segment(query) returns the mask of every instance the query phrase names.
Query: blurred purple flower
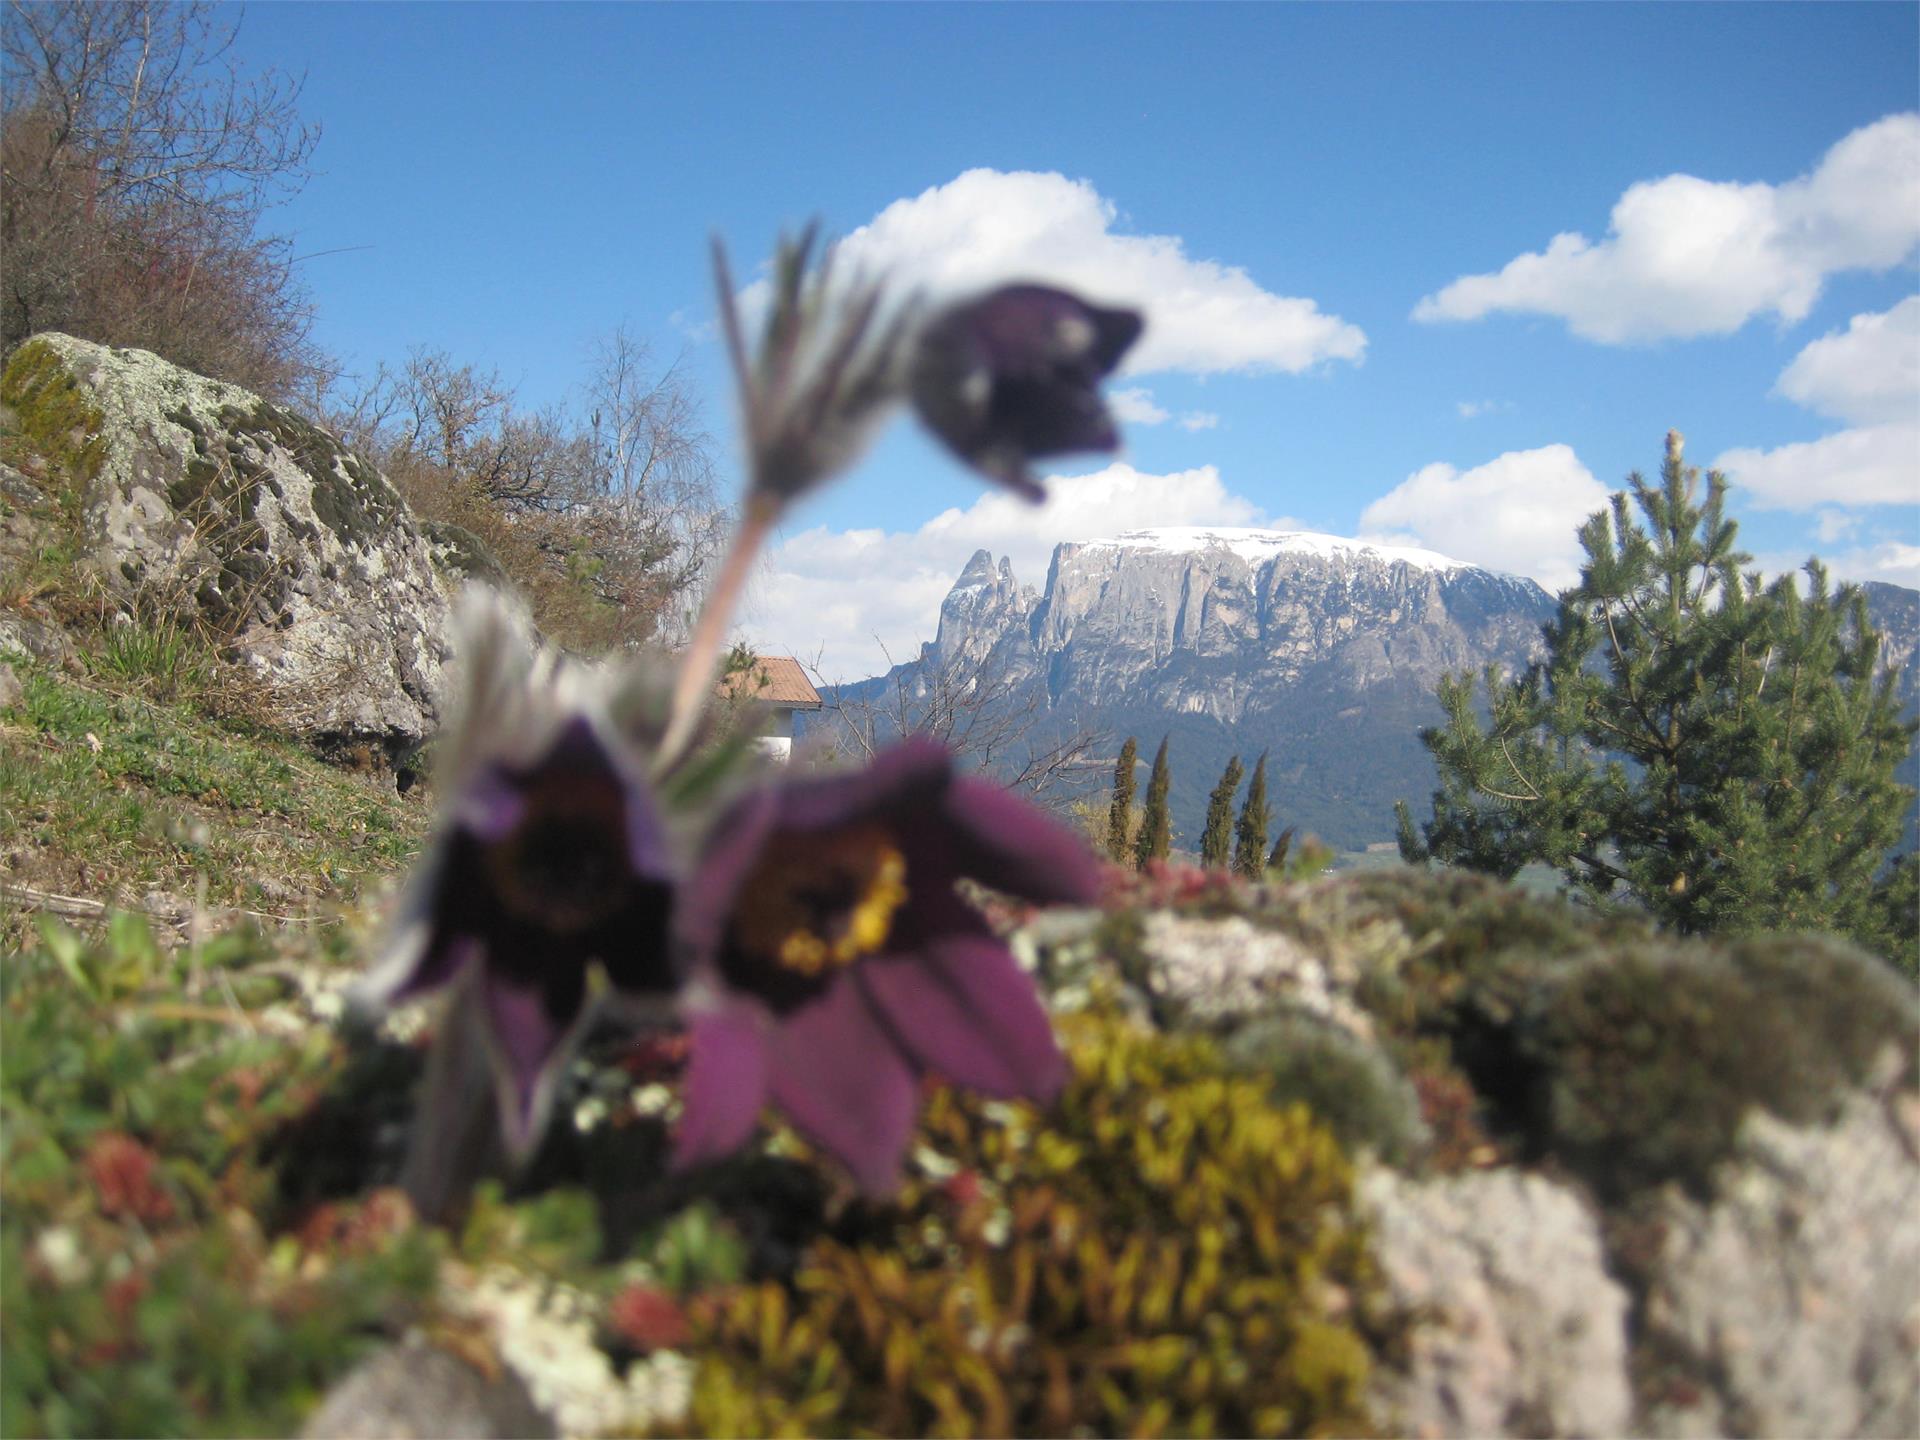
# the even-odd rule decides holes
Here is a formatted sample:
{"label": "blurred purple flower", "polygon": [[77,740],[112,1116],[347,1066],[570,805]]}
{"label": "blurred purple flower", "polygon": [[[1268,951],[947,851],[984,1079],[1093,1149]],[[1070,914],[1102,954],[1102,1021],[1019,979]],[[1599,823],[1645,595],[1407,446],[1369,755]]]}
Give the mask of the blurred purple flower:
{"label": "blurred purple flower", "polygon": [[686,996],[692,1052],[675,1161],[681,1167],[719,1157],[742,1145],[769,1099],[809,1138],[842,1160],[870,1193],[890,1190],[918,1108],[918,1076],[930,1073],[998,1097],[1052,1098],[1065,1078],[1065,1065],[1033,983],[954,886],[962,876],[1032,901],[1086,901],[1096,892],[1097,866],[1081,840],[1033,807],[990,783],[954,776],[948,752],[931,742],[909,740],[855,773],[768,786],[744,797],[719,823],[691,880],[682,889],[674,927],[696,966]]}
{"label": "blurred purple flower", "polygon": [[456,648],[466,685],[464,701],[444,740],[443,781],[450,795],[440,829],[403,893],[384,951],[354,997],[361,1007],[381,1008],[454,983],[470,985],[493,1070],[503,1133],[510,1157],[523,1160],[540,1138],[556,1075],[588,1008],[590,967],[597,960],[617,991],[666,1003],[675,986],[666,934],[672,881],[667,848],[647,787],[607,714],[608,676],[535,649],[520,618],[496,601],[474,601],[463,614]]}
{"label": "blurred purple flower", "polygon": [[920,334],[909,381],[912,400],[924,423],[964,462],[1036,503],[1045,497],[1028,466],[1033,458],[1077,451],[1112,451],[1120,441],[1097,387],[1143,331],[1143,318],[1135,311],[1094,306],[1065,291],[1033,284],[1005,286],[938,314]]}

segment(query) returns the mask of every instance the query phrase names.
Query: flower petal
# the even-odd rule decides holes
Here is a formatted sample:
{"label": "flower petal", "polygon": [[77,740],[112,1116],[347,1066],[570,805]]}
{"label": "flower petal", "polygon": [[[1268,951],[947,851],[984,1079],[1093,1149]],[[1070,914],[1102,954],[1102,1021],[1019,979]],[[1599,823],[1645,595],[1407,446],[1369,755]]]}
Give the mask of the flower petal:
{"label": "flower petal", "polygon": [[694,957],[711,953],[724,932],[741,887],[772,833],[779,831],[823,831],[866,819],[897,820],[909,829],[922,824],[951,780],[951,757],[944,747],[926,739],[911,739],[881,752],[867,767],[837,774],[788,780],[760,787],[739,798],[710,830],[693,879],[679,889],[673,927]]}
{"label": "flower petal", "polygon": [[529,1156],[543,1131],[558,1072],[575,1033],[579,1030],[579,996],[570,1012],[556,1016],[554,998],[540,988],[517,985],[493,971],[485,971],[482,979],[481,1006],[488,1026],[491,1052],[494,1056],[504,1136],[510,1157],[517,1162]]}
{"label": "flower petal", "polygon": [[777,791],[770,786],[752,790],[733,804],[709,830],[696,870],[675,896],[672,925],[688,956],[696,960],[711,953],[724,933],[738,892],[777,820]]}
{"label": "flower petal", "polygon": [[469,939],[444,923],[442,894],[460,863],[457,848],[444,835],[430,847],[403,887],[370,969],[349,990],[349,1005],[357,1011],[374,1012],[446,985],[472,956],[476,948]]}
{"label": "flower petal", "polygon": [[961,935],[928,946],[919,956],[878,958],[861,966],[854,979],[918,1066],[959,1084],[999,1097],[1051,1100],[1065,1080],[1066,1065],[1032,981],[1019,967],[1002,943],[979,937]]}
{"label": "flower petal", "polygon": [[830,987],[820,999],[794,1012],[775,1029],[771,1038],[771,1088],[775,1102],[804,1134],[845,1163],[864,1190],[871,1194],[888,1194],[898,1183],[900,1160],[915,1120],[919,1098],[914,1072],[854,986],[843,981]]}
{"label": "flower petal", "polygon": [[684,1108],[675,1138],[672,1167],[682,1169],[719,1159],[739,1148],[750,1135],[768,1095],[766,1019],[752,1007],[738,1003],[694,1018],[689,1025],[690,1057],[684,1088]]}
{"label": "flower petal", "polygon": [[955,870],[989,887],[1035,902],[1089,903],[1099,894],[1100,866],[1083,838],[1030,802],[990,782],[965,777],[955,781],[945,796],[945,809],[957,832],[953,838]]}

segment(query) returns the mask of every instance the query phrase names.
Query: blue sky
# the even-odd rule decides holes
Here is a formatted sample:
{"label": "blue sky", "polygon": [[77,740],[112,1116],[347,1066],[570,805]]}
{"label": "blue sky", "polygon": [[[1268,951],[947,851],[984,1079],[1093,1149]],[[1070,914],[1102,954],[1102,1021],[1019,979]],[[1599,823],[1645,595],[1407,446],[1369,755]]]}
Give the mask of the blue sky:
{"label": "blue sky", "polygon": [[732,484],[731,401],[712,332],[706,237],[718,231],[749,275],[778,232],[816,216],[863,254],[937,290],[1033,274],[1148,309],[1150,334],[1115,387],[1130,422],[1125,456],[1061,465],[1056,503],[1035,513],[988,494],[901,421],[853,478],[800,510],[766,564],[745,621],[750,637],[852,677],[932,637],[940,596],[976,544],[1012,556],[1021,579],[1041,584],[1050,545],[1144,523],[1273,524],[1398,538],[1555,584],[1571,577],[1573,526],[1634,468],[1655,469],[1667,428],[1684,430],[1695,463],[1726,462],[1747,548],[1783,567],[1816,552],[1853,576],[1920,585],[1920,9],[1910,5],[993,5],[269,5],[247,10],[239,49],[247,62],[307,72],[303,111],[325,127],[315,180],[275,217],[304,254],[322,344],[360,369],[426,344],[500,373],[534,406],[563,398],[584,376],[593,340],[624,322],[685,368]]}

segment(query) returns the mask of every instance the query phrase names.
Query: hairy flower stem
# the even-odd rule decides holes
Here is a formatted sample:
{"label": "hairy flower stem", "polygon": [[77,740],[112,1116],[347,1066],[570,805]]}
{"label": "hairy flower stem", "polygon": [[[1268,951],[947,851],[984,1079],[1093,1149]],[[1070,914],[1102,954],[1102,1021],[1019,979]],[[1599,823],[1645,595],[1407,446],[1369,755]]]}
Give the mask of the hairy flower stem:
{"label": "hairy flower stem", "polygon": [[399,1183],[421,1217],[433,1222],[447,1219],[481,1179],[506,1172],[494,1080],[479,1010],[477,977],[469,973],[456,983],[438,1023],[415,1108],[413,1125]]}
{"label": "hairy flower stem", "polygon": [[657,764],[661,769],[672,764],[688,747],[711,694],[731,620],[751,574],[754,561],[782,512],[779,499],[761,491],[748,495],[744,514],[703,607],[690,643],[682,657],[674,691],[669,726],[659,748]]}

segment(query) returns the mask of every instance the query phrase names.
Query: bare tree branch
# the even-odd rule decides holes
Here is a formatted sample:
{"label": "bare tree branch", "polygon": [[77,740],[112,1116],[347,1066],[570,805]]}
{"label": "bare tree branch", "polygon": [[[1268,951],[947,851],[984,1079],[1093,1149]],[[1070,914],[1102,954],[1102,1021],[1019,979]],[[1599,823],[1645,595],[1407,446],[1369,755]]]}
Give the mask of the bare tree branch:
{"label": "bare tree branch", "polygon": [[916,665],[896,665],[883,643],[889,673],[884,690],[874,698],[861,698],[828,683],[816,663],[806,665],[820,688],[838,697],[830,704],[832,734],[839,747],[863,761],[887,743],[910,736],[925,736],[944,744],[966,767],[989,775],[1043,803],[1069,803],[1103,775],[1110,762],[1101,758],[1111,737],[1105,732],[1054,714],[1043,686],[1022,680],[997,653],[957,656],[945,662],[930,649]]}

